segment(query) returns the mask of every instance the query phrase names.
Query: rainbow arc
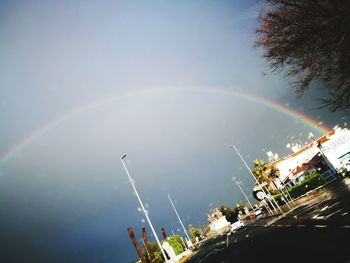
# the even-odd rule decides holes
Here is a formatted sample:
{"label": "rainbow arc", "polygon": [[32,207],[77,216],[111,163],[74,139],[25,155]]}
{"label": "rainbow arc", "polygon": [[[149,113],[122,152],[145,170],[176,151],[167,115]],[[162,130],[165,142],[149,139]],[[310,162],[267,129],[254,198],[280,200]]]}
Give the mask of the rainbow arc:
{"label": "rainbow arc", "polygon": [[266,98],[243,92],[231,91],[226,89],[213,87],[197,88],[192,87],[186,88],[182,88],[176,87],[170,88],[147,88],[120,93],[87,104],[81,105],[75,109],[64,113],[46,124],[34,130],[11,147],[6,150],[0,157],[0,166],[4,165],[7,162],[17,153],[34,142],[35,141],[65,122],[87,112],[102,106],[138,96],[174,92],[187,92],[202,93],[232,97],[244,100],[256,104],[260,105],[284,115],[290,118],[300,121],[313,130],[319,132],[321,135],[326,134],[331,130],[324,125],[319,125],[317,121],[306,115],[298,111],[280,103],[270,100]]}

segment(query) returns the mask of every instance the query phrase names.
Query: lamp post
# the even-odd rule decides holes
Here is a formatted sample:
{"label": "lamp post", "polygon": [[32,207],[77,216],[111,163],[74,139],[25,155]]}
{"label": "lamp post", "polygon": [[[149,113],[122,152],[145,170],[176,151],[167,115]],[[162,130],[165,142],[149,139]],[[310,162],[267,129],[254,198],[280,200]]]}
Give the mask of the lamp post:
{"label": "lamp post", "polygon": [[[250,169],[248,165],[240,153],[235,145],[232,145],[232,146],[242,161],[245,165],[249,172],[250,173],[257,184],[257,185],[261,185],[260,184],[255,176]],[[262,186],[262,190],[267,198],[269,202],[272,206],[272,207],[276,208],[276,205],[278,209],[279,209],[281,213],[283,213],[282,209],[280,207],[274,199],[275,205],[273,203],[270,199],[271,194],[267,188],[266,189],[265,191],[264,186]]]}
{"label": "lamp post", "polygon": [[255,210],[248,198],[243,190],[239,184],[237,184],[237,185],[243,194],[246,200],[252,209],[254,212]]}
{"label": "lamp post", "polygon": [[139,202],[142,209],[149,225],[155,238],[160,249],[165,260],[165,262],[168,262],[167,258],[163,249],[156,233],[146,210],[143,204],[136,188],[131,177],[127,168],[124,161],[127,155],[126,154],[120,157],[120,158],[125,170],[128,177],[129,181],[131,184]]}
{"label": "lamp post", "polygon": [[185,227],[184,226],[182,221],[174,205],[172,200],[169,193],[168,198],[172,206],[179,221],[182,227],[185,234],[189,241],[189,243],[191,239],[190,238]]}

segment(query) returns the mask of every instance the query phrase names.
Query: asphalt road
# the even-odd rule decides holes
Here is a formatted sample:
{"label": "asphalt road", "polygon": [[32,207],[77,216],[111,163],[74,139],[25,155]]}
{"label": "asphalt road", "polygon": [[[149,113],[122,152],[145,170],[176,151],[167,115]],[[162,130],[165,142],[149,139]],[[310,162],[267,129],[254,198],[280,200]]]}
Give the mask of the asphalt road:
{"label": "asphalt road", "polygon": [[350,178],[345,178],[333,182],[323,189],[321,197],[315,199],[294,209],[284,216],[280,218],[264,218],[246,226],[241,230],[228,236],[223,236],[207,241],[193,257],[186,262],[190,263],[199,262],[213,263],[220,262],[333,262],[339,263],[344,262],[350,262]]}

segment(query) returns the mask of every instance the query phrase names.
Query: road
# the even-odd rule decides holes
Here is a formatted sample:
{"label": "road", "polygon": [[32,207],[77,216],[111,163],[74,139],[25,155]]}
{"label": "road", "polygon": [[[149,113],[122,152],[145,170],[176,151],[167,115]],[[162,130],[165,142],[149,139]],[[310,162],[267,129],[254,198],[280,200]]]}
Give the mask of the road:
{"label": "road", "polygon": [[228,236],[219,237],[207,241],[194,256],[187,261],[188,263],[201,262],[211,263],[222,262],[338,262],[350,262],[350,179],[346,178],[335,181],[322,189],[319,197],[292,210],[285,215],[278,218],[264,218],[245,226],[245,228]]}

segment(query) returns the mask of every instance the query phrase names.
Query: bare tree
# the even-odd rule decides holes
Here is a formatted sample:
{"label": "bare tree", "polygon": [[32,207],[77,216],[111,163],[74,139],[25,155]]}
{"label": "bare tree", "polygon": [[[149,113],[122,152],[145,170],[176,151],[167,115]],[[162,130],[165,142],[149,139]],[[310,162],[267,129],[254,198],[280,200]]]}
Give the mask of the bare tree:
{"label": "bare tree", "polygon": [[297,92],[302,96],[313,80],[321,80],[325,85],[329,93],[329,98],[323,100],[322,107],[327,107],[334,111],[338,109],[350,109],[350,0],[265,0],[267,5],[260,17],[261,20],[260,25],[256,30],[257,36],[255,44],[256,47],[263,47],[264,51],[264,55],[270,63],[271,68],[275,71],[281,71],[285,72],[287,76],[293,77]]}

